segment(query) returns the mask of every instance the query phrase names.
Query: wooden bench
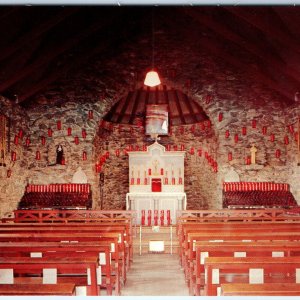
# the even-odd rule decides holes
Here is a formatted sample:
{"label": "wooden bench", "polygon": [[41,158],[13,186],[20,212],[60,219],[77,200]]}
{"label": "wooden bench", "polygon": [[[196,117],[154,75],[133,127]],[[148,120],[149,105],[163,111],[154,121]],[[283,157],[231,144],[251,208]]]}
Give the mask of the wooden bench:
{"label": "wooden bench", "polygon": [[67,232],[71,230],[77,230],[78,232],[82,231],[83,232],[87,231],[92,230],[92,231],[101,230],[100,228],[104,228],[108,231],[114,231],[118,229],[118,228],[123,231],[124,230],[123,236],[126,244],[126,249],[128,246],[128,255],[126,254],[127,259],[126,264],[127,268],[130,268],[130,263],[133,259],[133,233],[130,227],[130,225],[127,221],[127,219],[118,220],[118,222],[111,222],[113,221],[108,222],[86,223],[78,222],[80,223],[51,223],[51,225],[47,223],[0,223],[0,231],[4,231],[10,228],[16,229],[21,228],[21,231],[25,231],[25,228],[28,228],[32,230],[41,230],[39,231],[48,230],[56,230],[63,232]]}
{"label": "wooden bench", "polygon": [[129,239],[127,233],[126,226],[120,225],[115,224],[111,226],[96,225],[84,226],[73,226],[71,225],[65,226],[61,224],[60,226],[53,226],[51,225],[39,227],[40,226],[30,227],[14,226],[10,227],[2,226],[0,224],[0,233],[10,233],[8,234],[17,233],[43,233],[64,234],[68,234],[72,236],[76,233],[88,233],[86,234],[94,233],[98,233],[100,234],[108,232],[109,233],[119,233],[120,237],[119,244],[121,245],[122,249],[121,249],[125,256],[125,260],[124,262],[127,272],[130,264],[130,249],[132,246]]}
{"label": "wooden bench", "polygon": [[201,275],[204,271],[204,259],[207,257],[233,257],[237,256],[254,257],[262,257],[283,256],[287,257],[292,256],[300,256],[300,243],[293,241],[289,242],[283,241],[277,241],[269,242],[260,241],[256,242],[210,242],[212,243],[204,242],[196,242],[195,246],[196,250],[196,258],[189,265],[190,270],[189,271],[190,276],[189,280],[190,284],[190,295],[200,295],[201,283]]}
{"label": "wooden bench", "polygon": [[294,283],[277,283],[255,284],[251,284],[238,283],[234,284],[221,284],[221,296],[300,296],[300,284]]}
{"label": "wooden bench", "polygon": [[124,250],[124,245],[121,240],[119,244],[119,233],[101,233],[97,234],[87,233],[77,233],[67,234],[59,233],[55,234],[51,233],[25,233],[0,233],[0,242],[42,242],[40,243],[49,242],[78,243],[85,242],[109,241],[111,244],[111,257],[114,263],[114,267],[116,271],[118,279],[118,282],[122,280],[125,284],[126,278],[125,255]]}
{"label": "wooden bench", "polygon": [[62,283],[58,284],[4,284],[0,284],[0,296],[28,296],[30,295],[35,296],[71,296],[75,295],[75,284],[69,283]]}
{"label": "wooden bench", "polygon": [[88,243],[89,242],[76,243],[42,242],[44,243],[32,242],[0,242],[0,250],[1,256],[13,256],[13,257],[25,255],[28,257],[30,256],[53,257],[67,257],[82,256],[99,255],[99,263],[101,268],[101,272],[105,279],[101,286],[106,289],[108,295],[112,295],[112,289],[114,284],[117,296],[120,294],[120,280],[118,275],[120,272],[116,271],[114,281],[113,278],[113,270],[110,263],[110,254],[111,246],[110,242],[101,241],[103,242],[98,242]]}
{"label": "wooden bench", "polygon": [[179,244],[180,246],[179,250],[180,260],[181,265],[183,265],[183,250],[186,246],[188,234],[194,232],[226,232],[230,231],[231,232],[235,232],[247,230],[250,232],[266,231],[270,232],[275,231],[300,231],[300,222],[296,222],[290,223],[285,222],[255,223],[250,223],[238,222],[236,223],[192,223],[182,224],[181,229],[178,233]]}
{"label": "wooden bench", "polygon": [[183,246],[182,255],[182,259],[186,281],[190,287],[189,279],[191,278],[190,270],[191,262],[195,259],[196,255],[195,248],[195,243],[198,241],[261,241],[296,241],[300,241],[300,232],[253,232],[245,230],[244,232],[233,232],[217,233],[215,232],[189,233],[186,243]]}
{"label": "wooden bench", "polygon": [[82,257],[71,257],[42,258],[16,257],[0,257],[0,269],[12,269],[14,274],[27,274],[38,273],[42,274],[44,269],[51,268],[55,268],[60,275],[73,273],[75,272],[87,278],[86,282],[88,283],[88,273],[90,274],[90,287],[91,295],[94,296],[99,295],[99,290],[97,284],[97,276],[96,272],[99,261],[98,256],[91,256],[89,257],[86,256]]}
{"label": "wooden bench", "polygon": [[[298,278],[297,271],[300,267],[300,257],[278,257],[274,258],[268,257],[253,257],[249,258],[245,257],[209,257],[205,259],[204,269],[205,268],[206,279],[204,291],[205,296],[217,296],[217,287],[226,282],[226,278],[222,277],[224,275],[229,276],[231,281],[235,283],[236,278],[242,275],[243,277],[238,279],[244,281],[240,283],[249,283],[251,275],[251,271],[257,269],[262,269],[263,274],[262,275],[264,282],[260,283],[287,283],[285,282],[295,283]],[[279,281],[275,274],[280,275]]]}

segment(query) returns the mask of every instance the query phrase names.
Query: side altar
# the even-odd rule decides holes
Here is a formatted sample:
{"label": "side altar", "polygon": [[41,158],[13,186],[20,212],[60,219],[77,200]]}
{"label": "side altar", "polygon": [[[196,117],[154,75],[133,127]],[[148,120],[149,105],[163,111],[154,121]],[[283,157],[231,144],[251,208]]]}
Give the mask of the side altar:
{"label": "side altar", "polygon": [[176,223],[176,210],[186,210],[186,194],[184,191],[184,163],[185,151],[166,151],[165,147],[157,142],[147,147],[147,151],[138,151],[128,152],[129,158],[129,193],[126,194],[126,210],[137,210],[137,222],[140,223],[143,210],[147,213],[151,209],[153,219],[153,212],[162,210],[166,211],[170,211],[170,215],[172,223]]}

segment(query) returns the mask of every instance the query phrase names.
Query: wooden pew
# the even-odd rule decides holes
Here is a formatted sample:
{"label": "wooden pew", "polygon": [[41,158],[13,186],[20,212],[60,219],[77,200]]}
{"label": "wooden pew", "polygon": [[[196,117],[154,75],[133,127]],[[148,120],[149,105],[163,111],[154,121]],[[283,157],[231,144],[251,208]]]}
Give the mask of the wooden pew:
{"label": "wooden pew", "polygon": [[0,269],[13,269],[14,274],[29,274],[33,272],[38,273],[42,273],[44,268],[55,268],[60,275],[73,273],[78,271],[82,276],[86,276],[88,279],[87,270],[88,268],[90,271],[90,287],[91,295],[95,296],[99,294],[97,283],[97,279],[96,270],[99,263],[99,256],[92,256],[88,257],[84,256],[84,257],[70,257],[42,258],[16,257],[0,257]]}
{"label": "wooden pew", "polygon": [[217,223],[196,223],[190,224],[192,223],[183,224],[180,231],[178,232],[178,236],[180,248],[179,247],[180,262],[182,266],[184,264],[183,257],[183,250],[186,246],[188,233],[195,232],[204,232],[202,231],[211,232],[222,232],[233,231],[238,232],[238,230],[248,230],[252,232],[255,231],[266,231],[270,232],[275,231],[292,231],[290,230],[296,231],[300,230],[300,222],[280,222],[260,223],[262,222],[254,223],[246,223],[242,222],[232,223]]}
{"label": "wooden pew", "polygon": [[115,224],[111,226],[96,225],[84,226],[77,225],[79,226],[62,225],[58,226],[51,226],[53,225],[44,226],[38,227],[40,226],[28,227],[16,226],[8,227],[0,225],[0,233],[47,233],[60,234],[60,233],[72,235],[72,237],[74,233],[88,233],[86,234],[95,233],[100,233],[100,234],[108,232],[111,233],[119,233],[121,241],[120,242],[121,246],[123,247],[122,252],[124,252],[125,258],[124,262],[127,272],[130,264],[130,252],[129,248],[132,247],[129,240],[127,235],[126,226]]}
{"label": "wooden pew", "polygon": [[30,296],[28,295],[37,296],[71,296],[75,295],[75,284],[69,283],[61,283],[59,284],[4,284],[0,284],[0,296]]}
{"label": "wooden pew", "polygon": [[0,231],[8,230],[8,228],[12,228],[16,229],[21,228],[22,231],[25,231],[25,228],[29,228],[33,230],[52,230],[57,229],[63,232],[63,231],[67,232],[71,229],[73,230],[77,229],[78,232],[82,231],[83,232],[90,230],[102,230],[99,228],[104,228],[108,231],[116,230],[121,227],[124,227],[125,233],[123,234],[126,248],[128,247],[128,255],[126,252],[126,260],[127,271],[130,267],[130,263],[133,259],[133,233],[130,227],[130,225],[127,221],[127,219],[118,220],[118,222],[107,222],[85,223],[80,222],[78,223],[51,223],[51,225],[47,223],[0,223]]}
{"label": "wooden pew", "polygon": [[300,240],[300,232],[254,232],[246,230],[243,232],[233,232],[215,233],[217,232],[188,233],[187,242],[183,245],[184,249],[181,251],[183,252],[182,259],[184,268],[185,276],[188,286],[190,286],[189,279],[191,278],[190,269],[191,263],[196,256],[195,250],[195,243],[198,241],[264,241],[291,241]]}
{"label": "wooden pew", "polygon": [[277,283],[255,284],[236,283],[234,284],[221,284],[221,296],[300,296],[300,284],[294,283]]}
{"label": "wooden pew", "polygon": [[76,243],[44,242],[43,243],[35,242],[0,242],[0,250],[1,256],[25,256],[29,257],[32,255],[46,257],[74,257],[77,253],[77,256],[90,256],[91,254],[99,256],[99,261],[103,274],[105,277],[105,282],[101,286],[105,287],[108,295],[112,295],[112,291],[113,285],[115,285],[116,295],[120,295],[120,284],[118,274],[118,270],[114,280],[113,281],[112,275],[113,271],[110,262],[110,254],[111,246],[110,242],[101,241],[103,242],[96,242],[90,243],[86,242]]}
{"label": "wooden pew", "polygon": [[[249,258],[245,257],[237,257],[233,258],[229,257],[209,257],[205,259],[205,265],[204,265],[206,276],[206,281],[204,291],[205,296],[217,296],[217,287],[224,283],[221,277],[223,275],[232,275],[230,280],[234,280],[239,275],[245,276],[243,279],[245,283],[249,282],[250,275],[249,274],[252,269],[263,269],[264,283],[271,283],[279,279],[271,277],[277,274],[283,275],[285,277],[280,278],[280,283],[290,282],[292,283],[296,283],[296,269],[300,269],[300,257],[278,257],[274,258],[268,257],[253,257]],[[218,270],[217,274],[214,270]]]}
{"label": "wooden pew", "polygon": [[72,235],[68,234],[58,233],[57,234],[51,233],[25,233],[0,233],[0,242],[57,242],[72,243],[100,241],[111,241],[111,246],[112,258],[114,262],[115,269],[118,275],[118,281],[126,282],[125,252],[124,254],[124,241],[118,239],[120,238],[119,233],[113,233],[109,232],[101,233],[72,233]]}
{"label": "wooden pew", "polygon": [[189,280],[190,284],[190,294],[200,295],[200,290],[203,285],[201,282],[201,275],[204,271],[204,261],[205,257],[232,257],[245,255],[247,257],[272,257],[272,255],[277,256],[281,255],[286,257],[293,256],[300,256],[300,243],[295,241],[275,241],[271,242],[260,241],[256,242],[196,242],[195,246],[196,250],[196,258],[189,264],[190,270],[189,272],[190,276]]}

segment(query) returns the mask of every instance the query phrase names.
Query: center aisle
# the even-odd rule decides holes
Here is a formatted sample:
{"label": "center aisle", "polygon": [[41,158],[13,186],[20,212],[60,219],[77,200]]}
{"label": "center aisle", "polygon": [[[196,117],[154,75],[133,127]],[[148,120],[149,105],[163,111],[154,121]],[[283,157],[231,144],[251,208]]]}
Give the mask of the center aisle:
{"label": "center aisle", "polygon": [[133,262],[127,276],[127,280],[125,285],[121,290],[121,295],[124,296],[188,296],[188,289],[185,283],[184,274],[179,263],[178,255],[162,254],[145,254],[140,256],[136,254]]}

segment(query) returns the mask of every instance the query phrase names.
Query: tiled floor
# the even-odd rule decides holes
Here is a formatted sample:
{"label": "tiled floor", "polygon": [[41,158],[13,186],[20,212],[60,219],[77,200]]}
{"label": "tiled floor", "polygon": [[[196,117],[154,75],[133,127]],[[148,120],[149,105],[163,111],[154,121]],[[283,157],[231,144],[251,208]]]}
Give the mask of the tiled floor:
{"label": "tiled floor", "polygon": [[125,285],[121,290],[122,296],[188,296],[188,289],[184,279],[184,274],[179,263],[178,255],[162,254],[145,254],[141,256],[136,254],[134,257],[134,261],[127,276],[127,280]]}

